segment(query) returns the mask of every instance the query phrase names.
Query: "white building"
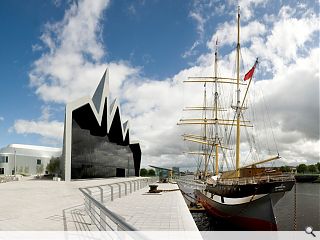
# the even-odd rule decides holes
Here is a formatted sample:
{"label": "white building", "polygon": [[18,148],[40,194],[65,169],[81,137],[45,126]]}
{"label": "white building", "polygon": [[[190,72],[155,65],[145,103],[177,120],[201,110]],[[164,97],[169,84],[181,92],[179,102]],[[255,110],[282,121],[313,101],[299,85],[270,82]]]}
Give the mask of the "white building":
{"label": "white building", "polygon": [[14,175],[15,173],[20,174],[32,175],[33,174],[44,173],[47,165],[52,157],[60,157],[62,153],[61,148],[56,148],[40,146],[30,145],[15,144],[11,144],[6,147],[0,149],[0,175]]}

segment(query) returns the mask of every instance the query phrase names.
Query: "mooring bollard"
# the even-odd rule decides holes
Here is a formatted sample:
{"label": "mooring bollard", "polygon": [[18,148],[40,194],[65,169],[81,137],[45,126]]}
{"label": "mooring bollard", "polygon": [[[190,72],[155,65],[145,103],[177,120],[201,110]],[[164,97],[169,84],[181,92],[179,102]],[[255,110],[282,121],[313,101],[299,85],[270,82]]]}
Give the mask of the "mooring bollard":
{"label": "mooring bollard", "polygon": [[150,187],[149,192],[150,193],[157,193],[160,191],[158,190],[157,189],[158,185],[152,185],[154,184],[148,186]]}

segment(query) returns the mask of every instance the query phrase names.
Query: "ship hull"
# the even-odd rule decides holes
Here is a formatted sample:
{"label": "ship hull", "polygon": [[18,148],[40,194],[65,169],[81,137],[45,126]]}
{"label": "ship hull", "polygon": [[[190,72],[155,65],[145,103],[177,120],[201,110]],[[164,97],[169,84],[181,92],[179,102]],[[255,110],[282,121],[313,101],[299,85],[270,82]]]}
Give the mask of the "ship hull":
{"label": "ship hull", "polygon": [[272,231],[277,230],[277,226],[275,218],[273,211],[273,207],[283,196],[285,192],[280,192],[276,193],[255,195],[242,198],[222,198],[216,195],[212,196],[212,194],[205,191],[199,190],[195,190],[195,195],[197,199],[202,205],[206,210],[209,215],[216,217],[221,218],[244,230],[253,230],[266,231],[270,230]]}
{"label": "ship hull", "polygon": [[257,195],[273,193],[290,191],[294,185],[295,184],[295,180],[293,178],[292,180],[280,181],[259,182],[259,184],[255,183],[241,184],[242,185],[234,184],[228,185],[222,184],[218,184],[214,186],[207,185],[206,190],[207,188],[207,191],[214,194],[215,195],[232,198],[241,198],[254,195]]}

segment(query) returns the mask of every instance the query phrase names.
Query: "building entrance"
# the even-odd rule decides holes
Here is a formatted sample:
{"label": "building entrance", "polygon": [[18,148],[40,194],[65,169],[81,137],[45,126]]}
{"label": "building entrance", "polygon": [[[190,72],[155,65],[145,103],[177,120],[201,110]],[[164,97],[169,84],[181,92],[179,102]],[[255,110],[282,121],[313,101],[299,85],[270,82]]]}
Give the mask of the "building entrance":
{"label": "building entrance", "polygon": [[116,177],[125,177],[125,169],[123,168],[116,168]]}

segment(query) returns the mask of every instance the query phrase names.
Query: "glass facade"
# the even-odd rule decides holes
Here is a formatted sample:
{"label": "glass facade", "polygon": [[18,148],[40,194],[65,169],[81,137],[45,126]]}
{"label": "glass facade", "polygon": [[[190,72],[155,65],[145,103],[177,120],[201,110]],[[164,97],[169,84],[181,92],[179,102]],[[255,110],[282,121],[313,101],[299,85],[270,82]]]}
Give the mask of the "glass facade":
{"label": "glass facade", "polygon": [[125,146],[110,142],[108,136],[104,136],[104,137],[92,135],[89,130],[80,128],[76,121],[72,119],[72,139],[71,162],[71,178],[73,179],[107,177],[117,177],[134,176],[135,172],[133,154],[129,146],[130,145]]}

